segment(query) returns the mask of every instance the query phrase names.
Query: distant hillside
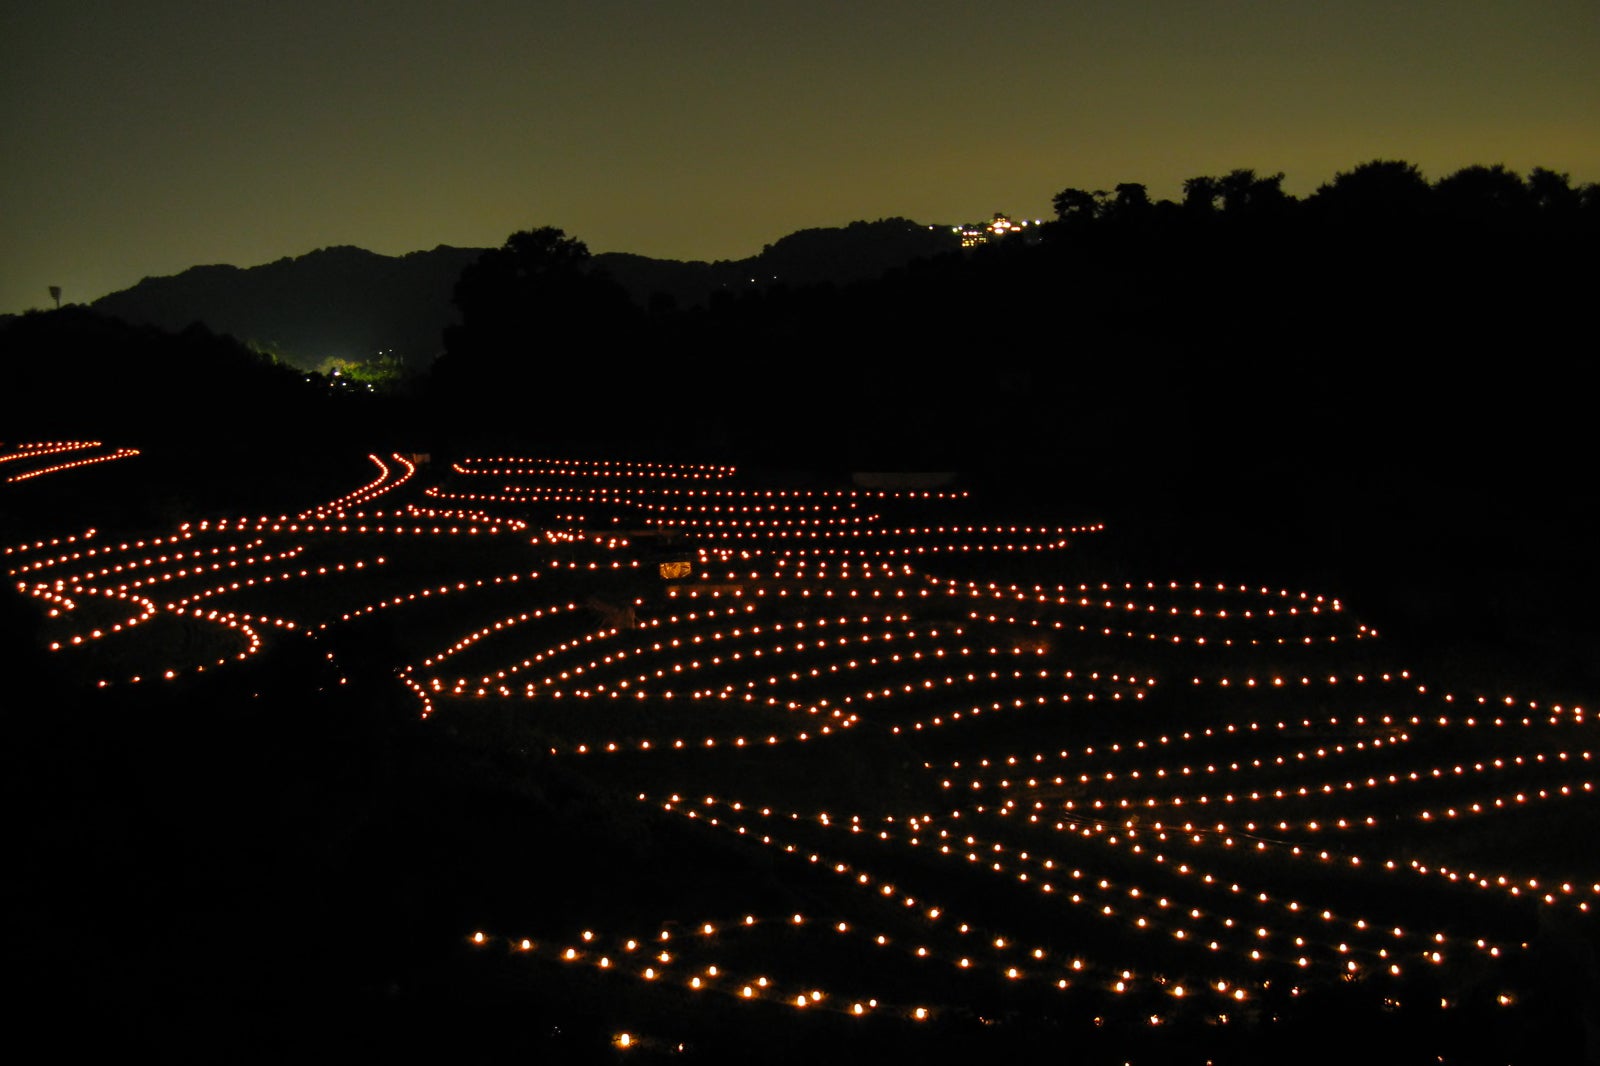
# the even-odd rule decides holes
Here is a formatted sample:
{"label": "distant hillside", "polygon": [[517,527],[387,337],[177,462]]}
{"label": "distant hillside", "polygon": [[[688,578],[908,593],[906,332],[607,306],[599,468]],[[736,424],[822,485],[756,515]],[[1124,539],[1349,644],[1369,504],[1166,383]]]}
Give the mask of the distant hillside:
{"label": "distant hillside", "polygon": [[[410,370],[423,371],[440,351],[442,329],[455,319],[450,295],[461,270],[484,250],[444,246],[393,258],[345,245],[255,267],[197,266],[173,276],[145,279],[133,287],[101,298],[90,305],[97,311],[133,322],[178,331],[197,321],[302,368],[314,369],[326,359],[368,360],[383,350],[397,354]],[[898,218],[798,231],[766,246],[760,254],[741,260],[685,262],[620,253],[594,255],[593,265],[620,283],[641,307],[663,299],[682,308],[705,304],[719,291],[869,280],[913,260],[952,250],[958,245],[948,226],[931,227]]]}
{"label": "distant hillside", "polygon": [[174,276],[145,279],[132,288],[105,296],[91,305],[95,310],[138,324],[149,324],[177,331],[196,321],[307,370],[332,357],[361,361],[391,349],[411,368],[424,369],[439,349],[442,326],[451,320],[450,293],[457,275],[482,250],[442,247],[392,258],[352,247],[333,247],[247,269],[223,265],[194,267]]}
{"label": "distant hillside", "polygon": [[284,426],[294,426],[297,439],[325,441],[357,424],[378,406],[377,398],[329,388],[198,325],[174,333],[152,325],[135,325],[78,304],[0,319],[0,362],[8,368],[5,388],[0,389],[0,425],[10,440],[87,439],[136,442],[139,447],[173,440],[206,441],[205,451],[221,447],[224,440],[282,439]]}
{"label": "distant hillside", "polygon": [[642,307],[664,295],[683,308],[706,304],[714,293],[780,285],[795,286],[873,280],[916,259],[929,257],[959,249],[959,238],[946,226],[926,226],[900,217],[869,222],[857,221],[843,227],[813,228],[797,231],[763,247],[762,253],[743,259],[711,262],[662,260],[625,253],[602,253],[593,257],[594,266],[621,284]]}

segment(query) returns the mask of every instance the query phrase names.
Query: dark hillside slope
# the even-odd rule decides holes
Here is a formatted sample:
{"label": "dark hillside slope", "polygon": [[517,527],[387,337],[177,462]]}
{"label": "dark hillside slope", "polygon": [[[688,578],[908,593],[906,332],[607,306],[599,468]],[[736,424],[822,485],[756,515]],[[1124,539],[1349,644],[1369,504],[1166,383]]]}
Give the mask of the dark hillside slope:
{"label": "dark hillside slope", "polygon": [[329,248],[247,269],[221,265],[196,267],[171,277],[147,278],[136,286],[94,301],[93,309],[128,321],[178,331],[197,321],[301,368],[313,369],[325,359],[367,360],[384,350],[394,351],[410,369],[423,370],[439,351],[441,330],[451,319],[450,293],[460,272],[481,250],[443,246],[394,258],[351,247]]}

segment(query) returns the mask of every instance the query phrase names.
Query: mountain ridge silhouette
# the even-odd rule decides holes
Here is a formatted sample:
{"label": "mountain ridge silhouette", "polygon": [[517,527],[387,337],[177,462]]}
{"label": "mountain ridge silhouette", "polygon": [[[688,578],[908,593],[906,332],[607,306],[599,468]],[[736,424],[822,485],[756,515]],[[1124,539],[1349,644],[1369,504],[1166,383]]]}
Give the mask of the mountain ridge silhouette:
{"label": "mountain ridge silhouette", "polygon": [[[413,372],[425,371],[442,348],[442,330],[457,319],[451,295],[460,272],[487,249],[441,245],[392,257],[349,245],[330,246],[252,267],[202,263],[173,275],[147,277],[132,286],[91,302],[92,309],[138,324],[180,331],[196,321],[300,369],[312,370],[332,359],[363,361],[387,351]],[[954,250],[959,244],[950,227],[921,225],[901,217],[796,231],[764,246],[761,252],[743,259],[707,261],[661,259],[624,252],[595,253],[590,267],[615,279],[642,308],[654,301],[685,308],[708,304],[716,294],[779,285],[794,286],[871,280],[912,260]]]}

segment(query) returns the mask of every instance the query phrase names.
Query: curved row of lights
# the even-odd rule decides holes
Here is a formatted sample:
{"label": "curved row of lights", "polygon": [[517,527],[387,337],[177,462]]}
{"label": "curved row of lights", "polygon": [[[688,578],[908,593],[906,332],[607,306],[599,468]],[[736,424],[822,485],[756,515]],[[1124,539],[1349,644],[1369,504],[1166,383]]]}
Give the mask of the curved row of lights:
{"label": "curved row of lights", "polygon": [[[1413,973],[1520,953],[1516,930],[1543,906],[1589,914],[1600,888],[1592,873],[1487,870],[1477,861],[1441,858],[1462,822],[1594,799],[1592,724],[1582,708],[1445,692],[1404,670],[1329,660],[1379,636],[1331,597],[1235,583],[1156,582],[1007,584],[963,574],[926,575],[911,559],[938,550],[947,569],[1065,546],[1066,534],[1104,529],[939,521],[907,510],[954,503],[967,495],[742,489],[732,468],[486,458],[454,464],[445,484],[419,488],[411,462],[397,455],[366,486],[296,516],[199,520],[169,536],[111,546],[91,532],[6,548],[20,586],[64,620],[106,599],[130,604],[122,633],[148,610],[203,617],[240,634],[255,654],[262,624],[316,634],[389,608],[503,590],[529,599],[399,668],[424,717],[448,714],[454,702],[497,697],[548,731],[552,758],[613,754],[593,771],[623,775],[643,757],[655,776],[682,783],[641,804],[836,875],[861,893],[847,914],[798,922],[972,974],[1120,997],[1144,989],[1214,1014],[1354,980],[1407,995]],[[305,564],[273,575],[281,582],[349,572],[372,560],[338,554],[353,535],[403,533],[433,545],[450,537],[523,532],[530,566],[372,596],[318,623],[194,605],[244,590],[204,584],[208,574],[292,558]],[[686,952],[658,946],[650,960],[591,932],[552,957],[715,994],[925,1020],[954,1005],[868,989],[777,982],[781,956],[748,975],[681,965]],[[865,736],[905,755],[903,810],[858,791],[839,797],[857,810],[806,813],[779,795],[722,796],[710,775],[790,740],[811,741],[786,756],[826,768],[831,754]],[[971,878],[1001,905],[984,920],[956,923],[913,884],[942,885]],[[539,724],[553,702],[651,708],[654,734],[583,713]],[[1400,879],[1451,904],[1436,914],[1379,891]],[[496,493],[456,492],[449,477],[519,479]],[[1082,929],[1109,948],[1094,962],[1062,940]],[[541,956],[543,942],[479,935],[472,940]],[[610,528],[638,513],[659,541]],[[718,707],[723,726],[695,729],[696,711]],[[588,587],[627,605],[579,606]],[[405,491],[429,502],[363,509]],[[717,489],[656,486],[678,479],[723,481]],[[729,923],[708,923],[704,944],[716,945]],[[1028,948],[1002,923],[1036,931]],[[159,603],[151,597],[177,580],[189,583]],[[658,573],[649,550],[674,560]],[[905,914],[923,931],[907,941]],[[1198,660],[1226,654],[1214,672]],[[1142,638],[1112,647],[1103,636]]]}

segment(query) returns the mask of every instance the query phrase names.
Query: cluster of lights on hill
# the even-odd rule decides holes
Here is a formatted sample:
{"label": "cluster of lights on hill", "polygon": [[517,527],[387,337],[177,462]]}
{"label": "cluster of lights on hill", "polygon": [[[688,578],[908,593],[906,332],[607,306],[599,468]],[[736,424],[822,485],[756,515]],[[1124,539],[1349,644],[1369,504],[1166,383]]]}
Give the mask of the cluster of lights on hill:
{"label": "cluster of lights on hill", "polygon": [[[1009,559],[1040,567],[1104,530],[971,521],[966,493],[749,488],[731,468],[497,458],[457,462],[433,485],[405,457],[374,458],[375,480],[299,515],[192,520],[167,536],[107,544],[95,531],[4,549],[16,583],[68,631],[56,651],[136,632],[163,616],[198,618],[234,633],[238,648],[207,662],[159,664],[100,684],[194,673],[256,654],[269,630],[318,635],[425,604],[480,605],[447,642],[411,649],[397,672],[425,719],[496,700],[543,738],[546,757],[574,761],[648,810],[837,884],[830,913],[784,913],[670,914],[648,927],[472,931],[469,944],[707,996],[925,1023],[964,1008],[950,975],[985,997],[1065,996],[1085,1010],[1154,1026],[1256,1019],[1351,982],[1399,1003],[1424,995],[1456,1008],[1455,975],[1492,973],[1522,952],[1540,909],[1590,916],[1600,899],[1593,863],[1517,869],[1471,855],[1460,827],[1594,798],[1593,720],[1580,708],[1449,692],[1386,660],[1378,634],[1327,593],[1214,582],[1002,582],[987,576]],[[425,583],[379,580],[397,551],[436,551],[492,538],[508,550],[490,569]],[[321,614],[243,608],[265,589],[353,581]],[[859,744],[889,760],[878,792],[859,783],[829,792],[829,767]],[[825,977],[791,959],[795,936],[838,962]],[[816,768],[793,788],[779,767]],[[627,1032],[618,1046],[648,1046],[654,1037]]]}

